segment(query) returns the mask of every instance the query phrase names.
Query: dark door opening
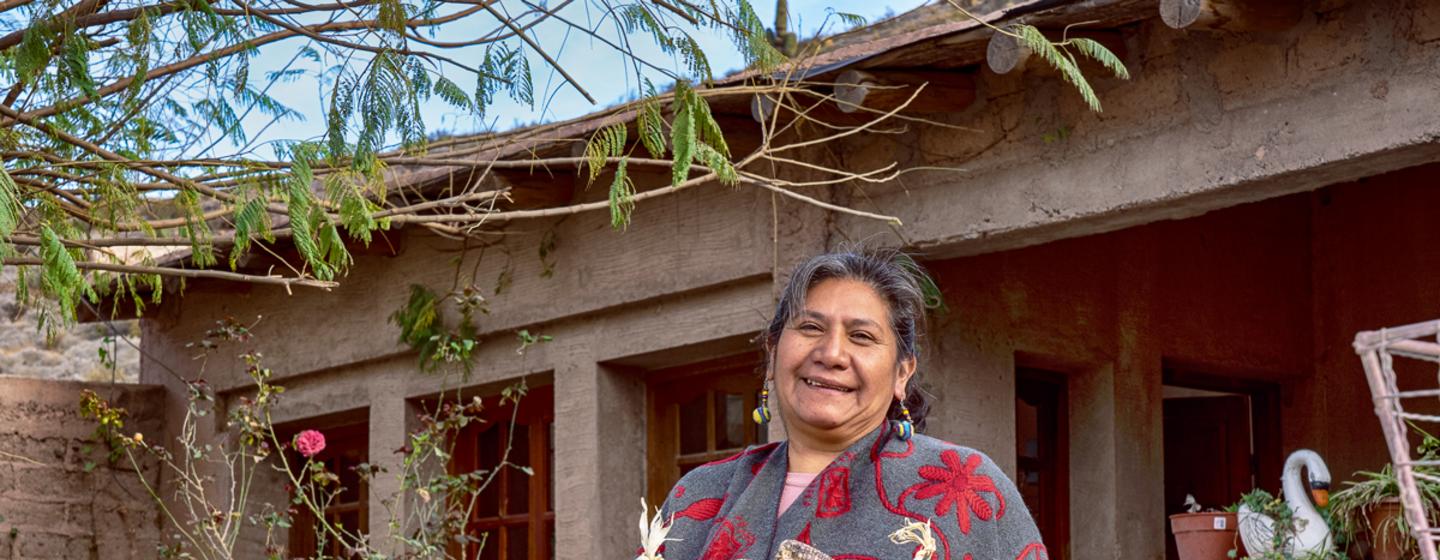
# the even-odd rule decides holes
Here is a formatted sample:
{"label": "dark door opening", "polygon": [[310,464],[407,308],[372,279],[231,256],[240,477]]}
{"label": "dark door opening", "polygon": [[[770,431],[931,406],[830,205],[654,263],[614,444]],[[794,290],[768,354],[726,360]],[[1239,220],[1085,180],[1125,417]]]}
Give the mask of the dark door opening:
{"label": "dark door opening", "polygon": [[[1163,412],[1164,464],[1164,508],[1166,515],[1185,512],[1185,497],[1190,494],[1205,509],[1221,509],[1236,502],[1242,494],[1272,479],[1278,481],[1280,468],[1278,387],[1268,383],[1167,370],[1165,376]],[[1165,524],[1167,560],[1179,560],[1168,518]]]}
{"label": "dark door opening", "polygon": [[1067,560],[1069,556],[1068,420],[1066,379],[1063,375],[1041,370],[1020,368],[1016,377],[1017,486],[1038,527],[1051,558],[1058,560]]}

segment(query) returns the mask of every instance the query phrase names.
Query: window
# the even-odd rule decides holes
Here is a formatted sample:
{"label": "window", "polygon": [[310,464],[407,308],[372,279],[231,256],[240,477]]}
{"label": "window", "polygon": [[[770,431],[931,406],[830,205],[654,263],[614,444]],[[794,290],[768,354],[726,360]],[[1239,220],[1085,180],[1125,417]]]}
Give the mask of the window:
{"label": "window", "polygon": [[530,469],[533,474],[528,475],[517,468],[502,468],[479,497],[468,525],[469,534],[486,542],[482,550],[473,544],[463,557],[485,560],[547,560],[554,557],[554,505],[552,493],[553,467],[553,387],[532,388],[520,401],[518,412],[513,405],[498,406],[499,397],[485,398],[484,422],[470,425],[462,431],[456,447],[453,467],[457,473],[481,469],[492,469],[506,460],[512,464]]}
{"label": "window", "polygon": [[[368,424],[363,422],[318,429],[326,436],[326,448],[313,459],[324,463],[328,471],[339,476],[342,491],[324,508],[324,514],[331,524],[352,532],[368,532],[368,488],[353,468],[368,461]],[[322,552],[316,538],[316,518],[308,509],[297,507],[289,534],[290,557],[314,557],[323,552],[326,557],[344,558],[340,544],[331,539],[324,542]],[[285,442],[300,430],[292,429],[279,432]],[[291,460],[293,468],[300,468],[303,463]]]}
{"label": "window", "polygon": [[1053,558],[1060,560],[1068,558],[1069,547],[1068,502],[1068,416],[1065,377],[1054,373],[1030,369],[1022,369],[1017,372],[1016,399],[1016,448],[1018,469],[1016,483],[1027,507],[1030,511]]}
{"label": "window", "polygon": [[703,464],[731,456],[748,446],[766,442],[766,427],[753,423],[751,411],[757,406],[763,378],[757,371],[755,356],[739,357],[654,372],[650,375],[648,452],[647,456],[649,475],[647,492],[650,502],[657,505],[663,502],[671,487],[686,473]]}

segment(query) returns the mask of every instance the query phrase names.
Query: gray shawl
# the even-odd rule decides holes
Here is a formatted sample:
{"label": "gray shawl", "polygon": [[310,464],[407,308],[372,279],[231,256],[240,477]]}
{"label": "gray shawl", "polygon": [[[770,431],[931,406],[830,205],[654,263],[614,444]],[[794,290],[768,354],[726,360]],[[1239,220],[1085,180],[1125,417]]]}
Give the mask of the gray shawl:
{"label": "gray shawl", "polygon": [[681,540],[666,543],[663,554],[667,560],[771,560],[782,542],[791,539],[806,543],[838,560],[912,560],[919,546],[893,543],[888,536],[911,521],[929,522],[937,545],[933,560],[1045,560],[1049,556],[1016,487],[992,461],[982,453],[919,434],[907,442],[896,439],[894,427],[888,422],[856,443],[829,464],[781,517],[776,517],[788,463],[785,441],[753,447],[731,458],[702,466],[684,476],[668,496],[661,513],[673,522],[669,537]]}

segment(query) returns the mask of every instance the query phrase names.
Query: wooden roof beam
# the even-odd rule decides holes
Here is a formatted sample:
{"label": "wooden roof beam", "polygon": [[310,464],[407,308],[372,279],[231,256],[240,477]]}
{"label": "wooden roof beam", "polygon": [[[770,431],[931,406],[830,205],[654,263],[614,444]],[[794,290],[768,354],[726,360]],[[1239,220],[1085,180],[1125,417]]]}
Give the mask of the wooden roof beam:
{"label": "wooden roof beam", "polygon": [[1162,20],[1171,28],[1216,31],[1230,31],[1243,32],[1252,31],[1273,32],[1284,31],[1298,22],[1301,16],[1301,2],[1297,0],[1160,0],[1159,7]]}
{"label": "wooden roof beam", "polygon": [[[839,111],[846,114],[859,113],[888,112],[905,105],[901,113],[926,114],[961,112],[976,100],[975,80],[967,73],[955,71],[891,71],[879,70],[861,71],[852,69],[841,73],[834,82],[835,103]],[[915,93],[923,85],[925,89]]]}
{"label": "wooden roof beam", "polygon": [[[961,71],[930,71],[854,70],[843,71],[833,82],[833,103],[820,102],[821,96],[791,95],[779,119],[787,122],[798,117],[797,111],[804,113],[807,118],[842,126],[853,126],[869,121],[905,105],[900,114],[916,115],[961,112],[976,100],[976,84],[970,73]],[[756,94],[751,98],[750,115],[755,122],[766,124],[774,118],[777,105],[775,94]],[[916,95],[916,89],[923,84],[925,88]],[[800,107],[791,107],[789,103],[799,103]]]}
{"label": "wooden roof beam", "polygon": [[[1023,42],[1009,35],[997,32],[992,34],[986,48],[986,64],[989,69],[997,74],[1006,74],[1015,70],[1023,71],[1031,57],[1031,51]],[[1072,29],[1068,31],[1061,29],[1042,29],[1042,33],[1052,41],[1061,41],[1064,37],[1092,39],[1105,47],[1123,61],[1128,55],[1124,33],[1119,30]],[[1085,57],[1077,57],[1082,69],[1087,70],[1092,61]]]}

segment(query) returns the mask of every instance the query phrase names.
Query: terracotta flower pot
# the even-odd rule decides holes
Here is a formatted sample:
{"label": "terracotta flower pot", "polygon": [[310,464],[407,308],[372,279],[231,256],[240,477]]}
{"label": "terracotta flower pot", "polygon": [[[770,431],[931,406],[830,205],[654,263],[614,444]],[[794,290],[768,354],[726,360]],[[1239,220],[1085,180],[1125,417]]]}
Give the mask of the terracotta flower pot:
{"label": "terracotta flower pot", "polygon": [[1399,519],[1404,515],[1402,505],[1398,499],[1387,499],[1368,509],[1366,513],[1367,520],[1370,531],[1371,551],[1373,560],[1400,560],[1403,556],[1403,545],[1407,535],[1397,533],[1394,528]]}
{"label": "terracotta flower pot", "polygon": [[[1240,549],[1237,537],[1237,518],[1235,513],[1213,512],[1185,513],[1171,515],[1170,519],[1178,550],[1180,560],[1226,560],[1230,549]],[[1241,549],[1237,557],[1243,557],[1245,552]]]}

